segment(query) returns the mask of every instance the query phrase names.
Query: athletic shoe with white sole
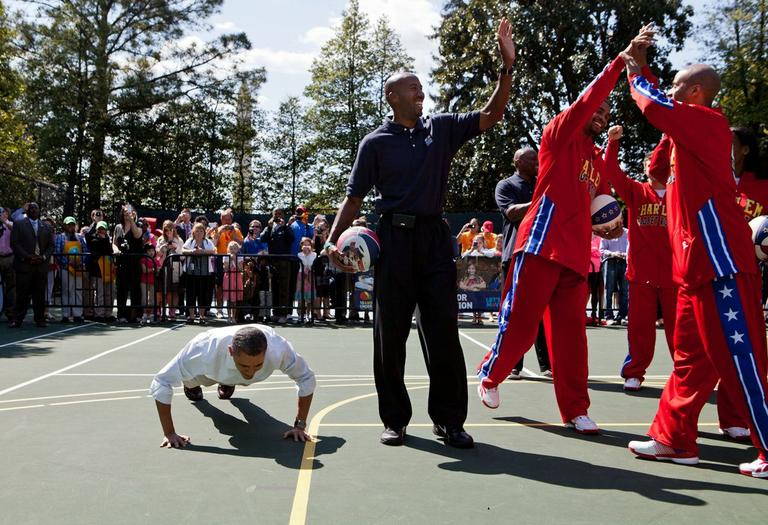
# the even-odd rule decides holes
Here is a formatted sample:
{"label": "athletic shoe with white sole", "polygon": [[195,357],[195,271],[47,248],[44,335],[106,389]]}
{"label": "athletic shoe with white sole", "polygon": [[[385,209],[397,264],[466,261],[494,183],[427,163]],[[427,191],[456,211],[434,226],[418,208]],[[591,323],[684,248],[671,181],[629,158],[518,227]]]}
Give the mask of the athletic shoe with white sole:
{"label": "athletic shoe with white sole", "polygon": [[623,389],[626,391],[640,391],[642,382],[639,378],[627,378],[624,383]]}
{"label": "athletic shoe with white sole", "polygon": [[500,404],[500,399],[498,389],[497,387],[491,388],[485,388],[482,383],[478,385],[478,395],[481,401],[487,408],[494,409],[498,408]]}
{"label": "athletic shoe with white sole", "polygon": [[739,465],[739,469],[742,474],[753,477],[758,478],[768,478],[768,461],[759,458],[750,463],[743,463]]}
{"label": "athletic shoe with white sole", "polygon": [[683,450],[678,450],[653,440],[647,441],[630,441],[628,447],[630,451],[639,457],[646,459],[653,459],[663,461],[671,461],[678,464],[691,465],[696,465],[699,461],[698,457]]}
{"label": "athletic shoe with white sole", "polygon": [[600,430],[597,424],[587,415],[582,415],[575,418],[564,424],[566,427],[575,429],[577,433],[589,435],[599,434]]}
{"label": "athletic shoe with white sole", "polygon": [[720,434],[729,439],[742,442],[749,441],[751,440],[751,434],[750,429],[742,427],[729,427],[727,428],[720,428],[719,430]]}

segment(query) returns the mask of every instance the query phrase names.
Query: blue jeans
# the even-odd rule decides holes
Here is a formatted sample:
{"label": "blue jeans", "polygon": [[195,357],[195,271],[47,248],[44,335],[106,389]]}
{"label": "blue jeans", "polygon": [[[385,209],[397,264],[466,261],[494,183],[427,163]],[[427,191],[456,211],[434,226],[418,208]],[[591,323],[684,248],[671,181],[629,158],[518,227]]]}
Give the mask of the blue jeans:
{"label": "blue jeans", "polygon": [[[602,265],[602,270],[605,287],[605,296],[604,307],[606,314],[606,319],[614,319],[619,320],[626,319],[628,314],[628,282],[626,278],[626,260],[618,258],[609,258],[604,261]],[[618,314],[614,316],[615,310],[613,303],[613,292],[618,292],[619,297]]]}

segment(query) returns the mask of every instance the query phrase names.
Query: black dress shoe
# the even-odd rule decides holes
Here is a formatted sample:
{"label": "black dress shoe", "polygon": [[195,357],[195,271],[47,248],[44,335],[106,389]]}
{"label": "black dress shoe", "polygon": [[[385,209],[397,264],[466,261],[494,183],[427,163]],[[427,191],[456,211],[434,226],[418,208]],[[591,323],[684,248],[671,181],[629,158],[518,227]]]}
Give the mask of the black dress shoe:
{"label": "black dress shoe", "polygon": [[189,400],[194,402],[203,400],[203,395],[202,388],[199,386],[191,388],[187,388],[185,385],[184,390],[184,394]]}
{"label": "black dress shoe", "polygon": [[436,436],[444,438],[444,442],[448,445],[453,447],[466,449],[475,447],[473,439],[461,426],[443,425],[434,424],[433,427],[433,432]]}
{"label": "black dress shoe", "polygon": [[39,328],[44,328],[48,326],[46,321],[42,320],[38,320],[40,321],[35,321],[36,326]]}
{"label": "black dress shoe", "polygon": [[386,428],[382,433],[380,438],[380,442],[385,445],[394,446],[401,446],[404,444],[405,436],[405,427],[397,429]]}
{"label": "black dress shoe", "polygon": [[19,328],[22,326],[22,322],[20,321],[13,320],[9,322],[9,328]]}
{"label": "black dress shoe", "polygon": [[226,400],[231,398],[235,390],[235,386],[231,386],[219,384],[218,389],[218,395],[219,399]]}

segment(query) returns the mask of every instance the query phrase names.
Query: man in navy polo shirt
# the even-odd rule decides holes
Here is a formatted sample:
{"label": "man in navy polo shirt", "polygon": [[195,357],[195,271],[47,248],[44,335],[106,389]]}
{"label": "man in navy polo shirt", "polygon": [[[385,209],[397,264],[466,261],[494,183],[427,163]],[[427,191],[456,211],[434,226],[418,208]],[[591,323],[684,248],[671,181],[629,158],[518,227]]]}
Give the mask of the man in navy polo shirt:
{"label": "man in navy polo shirt", "polygon": [[374,187],[376,212],[382,215],[376,228],[381,244],[381,253],[375,268],[374,372],[381,418],[385,428],[380,441],[387,445],[403,445],[412,410],[404,381],[405,347],[414,311],[418,305],[417,325],[430,379],[429,414],[434,424],[433,431],[449,445],[460,448],[474,447],[473,438],[462,429],[467,413],[467,373],[458,334],[456,290],[456,270],[452,255],[453,236],[441,217],[451,161],[461,146],[502,119],[511,87],[511,69],[516,55],[510,23],[505,18],[500,22],[497,38],[503,64],[497,86],[491,98],[481,111],[462,114],[443,114],[421,117],[424,95],[418,78],[412,73],[398,73],[389,78],[384,86],[385,96],[395,115],[363,139],[347,187],[347,194],[337,214],[326,245],[330,259],[340,268],[346,270],[334,242],[359,214],[364,197]]}
{"label": "man in navy polo shirt", "polygon": [[[495,199],[503,218],[503,238],[502,267],[503,279],[506,280],[513,254],[517,230],[531,203],[536,179],[538,172],[538,156],[536,151],[529,147],[517,149],[514,155],[515,174],[498,182],[495,191]],[[535,343],[535,348],[542,376],[548,377],[552,375],[543,323],[539,323],[539,329]],[[509,379],[521,379],[521,374],[525,358],[521,358],[510,374]]]}

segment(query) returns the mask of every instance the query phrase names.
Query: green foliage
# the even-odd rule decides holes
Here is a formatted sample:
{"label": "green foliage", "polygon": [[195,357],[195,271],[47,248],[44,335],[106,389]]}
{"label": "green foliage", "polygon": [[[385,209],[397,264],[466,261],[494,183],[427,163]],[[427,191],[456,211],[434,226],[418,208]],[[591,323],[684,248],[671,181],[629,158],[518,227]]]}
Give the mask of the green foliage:
{"label": "green foliage", "polygon": [[718,3],[709,14],[704,41],[709,51],[708,60],[715,60],[715,65],[721,69],[722,88],[720,96],[720,101],[725,113],[734,125],[741,125],[751,128],[760,138],[764,148],[768,142],[768,3],[764,0],[740,0]]}
{"label": "green foliage", "polygon": [[0,176],[6,182],[0,185],[0,206],[16,208],[33,197],[35,188],[34,179],[37,174],[34,169],[34,153],[31,140],[27,133],[26,127],[19,115],[19,103],[25,88],[22,78],[11,66],[11,62],[17,58],[17,53],[12,44],[15,33],[7,16],[4,5],[0,2]]}
{"label": "green foliage", "polygon": [[[151,147],[162,148],[152,136],[152,124],[165,105],[185,97],[200,109],[206,106],[199,102],[219,93],[222,79],[211,71],[215,65],[250,45],[244,34],[226,35],[205,44],[178,45],[178,40],[187,31],[207,28],[204,21],[218,10],[223,0],[53,0],[46,2],[29,2],[37,5],[37,12],[20,26],[25,68],[23,72],[29,85],[27,107],[30,126],[36,139],[42,170],[52,179],[67,183],[66,212],[85,217],[89,208],[100,205],[103,198],[122,199],[129,196],[141,202],[144,197],[139,180],[158,162],[150,155]],[[218,122],[207,110],[195,120],[206,127]],[[221,130],[209,131],[207,146],[219,142]],[[221,164],[218,159],[207,158],[208,171]],[[210,200],[214,194],[210,189],[203,196]]]}
{"label": "green foliage", "polygon": [[312,80],[304,92],[313,102],[306,117],[315,135],[316,162],[322,167],[315,174],[317,201],[323,208],[335,206],[342,195],[362,138],[380,124],[384,109],[381,102],[383,82],[394,72],[412,67],[413,59],[404,52],[398,36],[390,27],[386,19],[380,19],[372,32],[366,14],[360,12],[358,0],[351,0],[334,37],[325,44],[311,66]]}
{"label": "green foliage", "polygon": [[[595,2],[526,0],[509,3],[498,0],[451,0],[443,7],[442,22],[433,37],[439,39],[439,63],[433,72],[433,82],[439,89],[437,101],[439,111],[461,112],[480,109],[494,89],[501,64],[495,40],[496,29],[501,16],[507,16],[513,24],[518,51],[510,100],[503,123],[463,147],[453,162],[447,206],[448,210],[495,209],[494,190],[497,181],[515,172],[512,160],[515,149],[525,146],[537,147],[544,126],[559,112],[566,108],[604,67],[623,49],[643,24],[653,21],[659,26],[668,44],[651,50],[649,59],[657,75],[664,80],[671,81],[672,71],[666,57],[672,48],[680,49],[690,26],[691,9],[678,0],[625,2],[617,0]],[[631,100],[625,82],[620,81],[612,98],[613,122],[625,125],[624,162],[638,173],[643,154],[658,141],[659,134],[642,119]]]}

